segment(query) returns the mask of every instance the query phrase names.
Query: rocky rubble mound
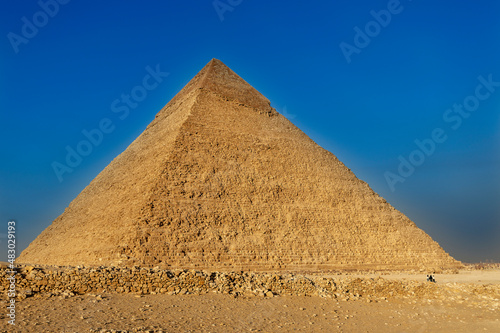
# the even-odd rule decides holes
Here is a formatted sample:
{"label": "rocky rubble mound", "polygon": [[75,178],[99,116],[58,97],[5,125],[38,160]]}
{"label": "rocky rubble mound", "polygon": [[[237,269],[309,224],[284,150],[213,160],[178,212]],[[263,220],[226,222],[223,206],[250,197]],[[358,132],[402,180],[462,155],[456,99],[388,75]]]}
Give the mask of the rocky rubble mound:
{"label": "rocky rubble mound", "polygon": [[[452,284],[439,285],[434,283],[424,282],[424,274],[421,280],[396,281],[382,278],[363,278],[341,275],[327,278],[319,276],[307,276],[296,274],[236,272],[213,272],[190,270],[163,270],[158,268],[78,267],[46,267],[24,266],[17,269],[16,286],[19,298],[57,296],[64,298],[80,294],[123,293],[183,295],[188,293],[197,295],[212,292],[246,297],[257,296],[265,297],[282,296],[315,296],[347,300],[381,301],[391,297],[419,297],[464,299],[474,295],[490,300],[500,299],[500,285]],[[9,286],[6,278],[8,271],[4,268],[0,273],[1,282],[0,293],[5,294]]]}

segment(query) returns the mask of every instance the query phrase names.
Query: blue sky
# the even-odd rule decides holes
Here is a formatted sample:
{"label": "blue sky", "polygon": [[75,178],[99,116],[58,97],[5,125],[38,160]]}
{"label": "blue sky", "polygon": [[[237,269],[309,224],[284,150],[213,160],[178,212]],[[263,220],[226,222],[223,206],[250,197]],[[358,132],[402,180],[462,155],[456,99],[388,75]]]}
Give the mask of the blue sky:
{"label": "blue sky", "polygon": [[[8,0],[0,14],[0,110],[0,215],[1,259],[6,260],[5,235],[9,218],[17,221],[18,252],[23,249],[58,216],[88,183],[141,133],[159,110],[212,58],[218,58],[270,99],[273,106],[323,147],[332,152],[378,193],[403,212],[459,260],[470,262],[500,259],[500,38],[499,1],[468,2],[416,0],[386,1],[296,1],[276,2],[248,0],[138,2],[61,0],[21,1]],[[68,147],[75,150],[85,137],[82,132],[98,128],[103,120],[108,119],[113,126],[82,160],[58,179],[53,167],[55,161],[64,165]],[[137,98],[126,117],[112,111],[112,103],[133,92]],[[141,89],[144,77],[152,70],[163,74],[151,90]]]}

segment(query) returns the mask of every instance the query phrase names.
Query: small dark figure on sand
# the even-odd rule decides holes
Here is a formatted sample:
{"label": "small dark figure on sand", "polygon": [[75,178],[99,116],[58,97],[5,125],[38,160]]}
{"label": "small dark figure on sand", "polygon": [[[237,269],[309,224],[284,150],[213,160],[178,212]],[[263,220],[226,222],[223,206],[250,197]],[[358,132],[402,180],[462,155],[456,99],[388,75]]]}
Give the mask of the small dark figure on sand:
{"label": "small dark figure on sand", "polygon": [[434,275],[427,275],[427,281],[429,282],[433,282],[435,283],[436,281],[433,276]]}

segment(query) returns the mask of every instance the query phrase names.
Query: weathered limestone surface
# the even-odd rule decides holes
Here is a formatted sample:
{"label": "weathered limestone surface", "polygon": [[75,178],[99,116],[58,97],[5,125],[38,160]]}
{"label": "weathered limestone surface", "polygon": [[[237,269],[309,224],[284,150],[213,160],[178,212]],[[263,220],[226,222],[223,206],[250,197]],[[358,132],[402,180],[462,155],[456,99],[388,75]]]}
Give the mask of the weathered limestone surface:
{"label": "weathered limestone surface", "polygon": [[292,270],[453,268],[461,265],[403,214],[395,209],[355,175],[331,153],[323,149],[285,118],[274,110],[267,99],[218,60],[213,59],[165,106],[142,134],[121,154],[112,161],[72,202],[68,207],[21,255],[17,261],[23,263],[54,265],[159,266],[163,268],[187,268],[221,270]]}

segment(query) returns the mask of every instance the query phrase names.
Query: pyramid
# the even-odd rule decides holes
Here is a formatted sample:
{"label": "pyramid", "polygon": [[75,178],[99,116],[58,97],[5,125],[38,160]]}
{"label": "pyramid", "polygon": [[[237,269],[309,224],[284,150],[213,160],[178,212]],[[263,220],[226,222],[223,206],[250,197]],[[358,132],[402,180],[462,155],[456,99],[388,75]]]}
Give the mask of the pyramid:
{"label": "pyramid", "polygon": [[294,270],[453,268],[461,265],[403,214],[395,209],[355,175],[331,153],[322,148],[269,105],[270,101],[217,59],[213,59],[160,111],[142,134],[122,153],[117,157],[74,199],[61,215],[24,250],[17,261],[23,263],[50,265],[132,265],[221,270]]}

